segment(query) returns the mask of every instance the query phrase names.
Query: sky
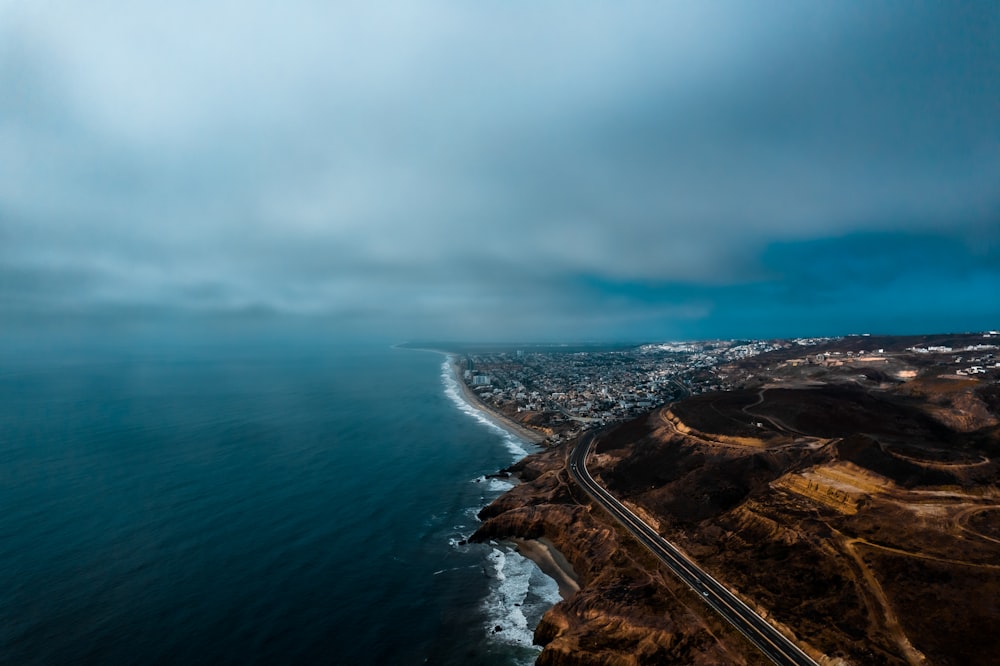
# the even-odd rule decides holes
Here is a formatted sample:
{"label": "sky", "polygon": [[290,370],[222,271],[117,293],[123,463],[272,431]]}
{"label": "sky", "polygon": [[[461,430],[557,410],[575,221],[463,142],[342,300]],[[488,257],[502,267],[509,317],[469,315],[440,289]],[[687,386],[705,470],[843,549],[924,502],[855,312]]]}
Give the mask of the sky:
{"label": "sky", "polygon": [[327,334],[391,339],[538,340],[645,340],[964,331],[1000,328],[1000,4],[993,2],[771,2],[495,2],[263,2],[0,0],[0,328],[18,332],[224,325],[231,332],[284,321]]}

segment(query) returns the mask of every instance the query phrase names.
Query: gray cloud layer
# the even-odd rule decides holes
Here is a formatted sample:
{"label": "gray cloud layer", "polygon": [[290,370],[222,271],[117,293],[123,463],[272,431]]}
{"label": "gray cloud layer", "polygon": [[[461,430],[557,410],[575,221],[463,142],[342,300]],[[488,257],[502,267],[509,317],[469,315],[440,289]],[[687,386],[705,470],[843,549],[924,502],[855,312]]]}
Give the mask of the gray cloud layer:
{"label": "gray cloud layer", "polygon": [[[917,283],[946,281],[950,289],[1000,287],[1000,122],[1000,11],[994,3],[658,3],[383,3],[253,2],[0,3],[0,305],[12,318],[64,312],[115,312],[146,308],[209,313],[260,311],[316,316],[346,330],[415,335],[492,337],[730,335],[768,315],[790,332],[837,323],[841,310],[883,326],[970,326],[1000,315],[997,306],[975,303],[937,320],[917,308],[849,310],[869,281],[855,237],[877,246],[883,272],[910,279],[881,284],[881,297],[906,303]],[[915,274],[911,241],[945,239],[949,255],[928,254]],[[798,259],[800,247],[820,256],[837,253],[824,273],[806,269]],[[974,280],[950,269],[970,262],[979,267]]]}

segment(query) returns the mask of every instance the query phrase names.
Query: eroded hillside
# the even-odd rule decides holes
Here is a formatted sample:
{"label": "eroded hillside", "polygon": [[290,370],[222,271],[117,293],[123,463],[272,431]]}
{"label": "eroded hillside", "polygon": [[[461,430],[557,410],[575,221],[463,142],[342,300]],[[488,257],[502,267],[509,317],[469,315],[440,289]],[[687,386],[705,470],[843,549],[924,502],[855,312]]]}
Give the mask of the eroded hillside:
{"label": "eroded hillside", "polygon": [[775,385],[725,394],[708,394],[659,410],[627,434],[613,431],[601,438],[591,468],[615,494],[639,505],[658,519],[660,530],[751,602],[828,656],[840,656],[856,663],[988,663],[1000,650],[1000,640],[992,629],[1000,620],[1000,544],[994,527],[1000,515],[999,468],[996,459],[1000,444],[992,386],[973,381],[947,379],[948,400],[923,386],[877,389],[848,383],[786,389]]}
{"label": "eroded hillside", "polygon": [[[821,663],[888,664],[1000,664],[1000,604],[1000,386],[994,372],[970,376],[954,370],[953,355],[938,359],[919,350],[898,349],[876,354],[830,352],[796,360],[789,354],[720,369],[741,388],[691,397],[599,433],[588,467],[596,478],[703,566],[792,636]],[[581,591],[549,612],[535,636],[547,645],[539,664],[756,663],[762,658],[574,487],[563,467],[571,443],[525,460],[519,467],[524,483],[486,509],[478,538],[547,537],[565,554],[581,577]]]}

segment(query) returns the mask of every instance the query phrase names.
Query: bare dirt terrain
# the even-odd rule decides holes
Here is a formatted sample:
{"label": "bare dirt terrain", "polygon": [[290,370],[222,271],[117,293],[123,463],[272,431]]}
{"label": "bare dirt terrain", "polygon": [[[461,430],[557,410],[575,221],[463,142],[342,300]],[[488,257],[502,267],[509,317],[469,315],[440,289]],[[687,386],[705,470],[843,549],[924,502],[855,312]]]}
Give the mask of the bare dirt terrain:
{"label": "bare dirt terrain", "polygon": [[1000,624],[1000,465],[1000,429],[997,425],[996,383],[925,374],[919,382],[878,387],[838,382],[799,388],[762,388],[699,396],[661,409],[626,433],[612,432],[602,438],[593,467],[611,490],[643,507],[658,520],[662,532],[685,548],[694,558],[824,654],[857,663],[962,664],[1000,663],[1000,637],[991,628]]}
{"label": "bare dirt terrain", "polygon": [[[732,390],[694,396],[601,432],[587,467],[605,486],[758,611],[781,626],[823,664],[1000,664],[1000,487],[1000,369],[975,370],[993,355],[961,339],[921,340],[923,347],[913,350],[913,339],[856,339],[796,357],[794,348],[717,369]],[[580,573],[581,591],[546,614],[535,637],[546,646],[540,664],[759,663],[760,655],[664,571],[571,485],[563,466],[570,444],[525,459],[518,468],[524,482],[485,510],[479,538],[548,537]],[[858,349],[859,342],[878,348],[876,353]],[[967,343],[960,353],[949,345]]]}

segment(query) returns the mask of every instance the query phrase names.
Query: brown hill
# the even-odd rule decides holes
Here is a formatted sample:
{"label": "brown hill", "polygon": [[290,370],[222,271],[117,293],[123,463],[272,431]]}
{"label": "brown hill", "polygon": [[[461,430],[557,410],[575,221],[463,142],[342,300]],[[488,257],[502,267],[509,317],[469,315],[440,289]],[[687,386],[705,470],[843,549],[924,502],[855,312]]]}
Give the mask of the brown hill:
{"label": "brown hill", "polygon": [[[1000,664],[1000,545],[1000,377],[992,346],[979,344],[983,336],[956,335],[920,338],[848,337],[805,351],[793,345],[717,369],[714,382],[736,386],[733,390],[695,396],[598,433],[588,467],[595,478],[765,616],[789,629],[824,664]],[[475,538],[544,537],[562,551],[580,577],[581,590],[546,614],[535,636],[545,646],[539,664],[762,663],[762,657],[574,487],[564,467],[572,443],[523,460],[516,470],[524,482],[481,513],[485,522]]]}

